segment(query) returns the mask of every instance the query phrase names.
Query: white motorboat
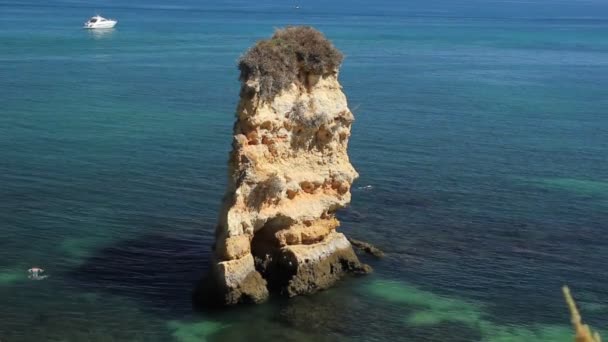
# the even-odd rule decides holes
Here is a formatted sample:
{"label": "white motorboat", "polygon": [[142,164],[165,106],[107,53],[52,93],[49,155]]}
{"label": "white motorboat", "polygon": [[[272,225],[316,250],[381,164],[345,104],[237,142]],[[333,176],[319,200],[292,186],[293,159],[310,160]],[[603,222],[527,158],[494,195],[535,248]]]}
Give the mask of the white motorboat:
{"label": "white motorboat", "polygon": [[89,29],[102,29],[113,28],[117,23],[117,21],[112,19],[107,19],[102,17],[98,15],[92,17],[84,24],[84,28]]}

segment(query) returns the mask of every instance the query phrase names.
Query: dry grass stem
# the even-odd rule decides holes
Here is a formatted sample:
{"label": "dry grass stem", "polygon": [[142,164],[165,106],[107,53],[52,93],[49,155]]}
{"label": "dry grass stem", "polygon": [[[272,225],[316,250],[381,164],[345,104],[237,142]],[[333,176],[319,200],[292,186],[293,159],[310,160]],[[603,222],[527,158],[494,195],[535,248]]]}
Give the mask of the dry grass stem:
{"label": "dry grass stem", "polygon": [[571,315],[571,321],[576,332],[575,338],[575,342],[601,342],[600,336],[598,332],[593,333],[588,325],[582,323],[582,319],[575,302],[567,286],[563,286],[562,290],[566,301],[568,305]]}

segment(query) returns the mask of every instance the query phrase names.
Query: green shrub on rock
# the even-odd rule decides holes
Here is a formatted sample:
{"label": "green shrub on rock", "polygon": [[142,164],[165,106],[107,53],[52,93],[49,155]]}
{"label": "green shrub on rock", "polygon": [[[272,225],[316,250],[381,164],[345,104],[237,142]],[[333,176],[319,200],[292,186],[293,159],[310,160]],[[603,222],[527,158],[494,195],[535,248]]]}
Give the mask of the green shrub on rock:
{"label": "green shrub on rock", "polygon": [[239,59],[240,79],[243,83],[249,80],[257,79],[259,83],[259,95],[264,100],[270,100],[298,79],[298,75],[305,75],[310,74],[323,75],[335,72],[343,60],[343,55],[322,33],[311,27],[305,26],[295,26],[277,30],[271,38],[266,40],[260,40]]}

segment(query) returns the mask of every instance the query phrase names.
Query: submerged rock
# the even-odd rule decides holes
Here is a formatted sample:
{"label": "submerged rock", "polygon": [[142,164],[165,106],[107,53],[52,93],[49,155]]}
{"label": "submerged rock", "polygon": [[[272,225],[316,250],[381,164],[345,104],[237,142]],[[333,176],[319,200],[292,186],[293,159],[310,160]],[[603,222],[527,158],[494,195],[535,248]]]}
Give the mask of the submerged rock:
{"label": "submerged rock", "polygon": [[264,301],[271,290],[288,296],[312,293],[330,286],[346,273],[360,274],[370,272],[370,268],[359,261],[346,237],[335,230],[340,224],[335,215],[336,210],[347,206],[351,199],[351,184],[359,176],[349,161],[347,148],[353,116],[347,105],[347,101],[338,81],[338,66],[342,59],[340,52],[319,32],[309,27],[291,27],[279,31],[269,40],[259,42],[243,56],[240,63],[242,87],[234,128],[234,138],[229,163],[229,180],[217,227],[211,273],[206,285],[211,285],[215,292],[214,298],[225,304]]}
{"label": "submerged rock", "polygon": [[366,242],[350,238],[349,237],[349,241],[353,247],[354,247],[378,258],[380,258],[384,257],[384,252],[378,248],[373,245]]}

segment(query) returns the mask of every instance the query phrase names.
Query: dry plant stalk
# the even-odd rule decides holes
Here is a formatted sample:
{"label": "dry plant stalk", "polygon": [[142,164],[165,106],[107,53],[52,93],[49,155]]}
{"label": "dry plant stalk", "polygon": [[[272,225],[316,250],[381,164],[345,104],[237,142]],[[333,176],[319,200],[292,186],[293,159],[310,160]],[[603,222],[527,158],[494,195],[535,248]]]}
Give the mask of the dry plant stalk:
{"label": "dry plant stalk", "polygon": [[563,286],[562,289],[565,299],[568,305],[569,309],[571,313],[571,321],[575,329],[576,333],[575,338],[575,342],[601,342],[601,338],[598,332],[592,333],[590,327],[587,325],[582,323],[582,319],[579,312],[575,302],[570,292],[570,290],[567,286]]}

